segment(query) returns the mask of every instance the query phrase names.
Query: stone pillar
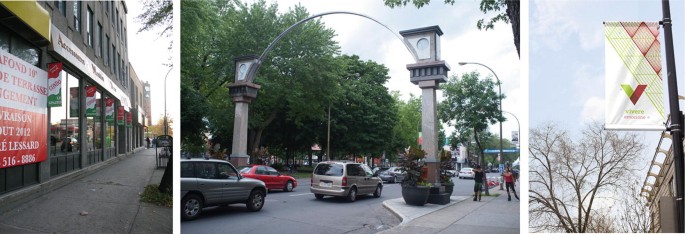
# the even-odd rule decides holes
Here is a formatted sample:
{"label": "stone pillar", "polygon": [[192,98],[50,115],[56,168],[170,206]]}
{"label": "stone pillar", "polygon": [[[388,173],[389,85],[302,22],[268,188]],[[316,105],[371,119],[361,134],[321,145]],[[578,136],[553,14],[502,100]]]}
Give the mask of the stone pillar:
{"label": "stone pillar", "polygon": [[443,33],[438,26],[427,27],[401,31],[400,33],[404,38],[405,45],[409,48],[417,63],[407,65],[407,68],[410,72],[410,81],[419,86],[422,90],[422,131],[423,141],[422,145],[423,149],[426,153],[426,157],[425,161],[428,167],[427,176],[428,181],[439,187],[439,149],[437,139],[437,122],[436,108],[437,104],[436,99],[436,91],[439,87],[439,83],[446,82],[447,77],[447,73],[450,69],[449,65],[440,59],[440,37]]}
{"label": "stone pillar", "polygon": [[234,125],[232,149],[230,157],[233,165],[237,167],[247,165],[249,157],[247,146],[248,135],[249,105],[256,97],[257,92],[260,86],[249,82],[240,82],[240,83],[229,84],[229,92],[233,102],[235,103],[235,112]]}
{"label": "stone pillar", "polygon": [[437,110],[436,105],[436,91],[438,88],[438,82],[435,80],[429,80],[427,81],[420,81],[418,84],[422,91],[422,123],[421,127],[423,135],[422,149],[426,152],[427,156],[425,160],[428,168],[428,181],[435,184],[439,184],[439,157],[438,159],[439,150],[437,137],[438,123],[436,114]]}

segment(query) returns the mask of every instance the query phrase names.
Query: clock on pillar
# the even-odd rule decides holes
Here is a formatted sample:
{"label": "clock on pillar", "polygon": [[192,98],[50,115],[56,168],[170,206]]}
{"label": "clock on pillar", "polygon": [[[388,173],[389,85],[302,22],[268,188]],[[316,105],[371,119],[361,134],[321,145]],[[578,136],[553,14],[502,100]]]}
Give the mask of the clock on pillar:
{"label": "clock on pillar", "polygon": [[428,27],[399,31],[405,42],[412,51],[416,63],[407,65],[407,68],[410,72],[410,81],[419,86],[422,90],[422,121],[421,126],[423,138],[422,148],[426,154],[426,158],[425,162],[428,168],[427,175],[427,181],[440,187],[437,133],[438,129],[436,91],[439,87],[439,83],[447,82],[447,74],[450,69],[449,65],[444,61],[440,60],[440,37],[443,33],[439,26],[430,26]]}
{"label": "clock on pillar", "polygon": [[260,86],[256,84],[252,83],[255,75],[255,65],[258,61],[257,57],[253,55],[242,56],[235,59],[235,78],[234,82],[226,86],[229,88],[229,94],[235,104],[235,113],[234,124],[233,143],[231,151],[230,160],[234,165],[239,166],[247,165],[249,157],[247,153],[247,131],[248,123],[249,105],[257,96]]}
{"label": "clock on pillar", "polygon": [[407,68],[410,72],[410,81],[415,84],[419,84],[422,81],[438,81],[436,82],[429,82],[436,85],[439,83],[446,82],[447,77],[447,73],[450,69],[449,65],[444,61],[440,60],[440,37],[443,33],[439,26],[432,26],[402,31],[400,33],[403,37],[405,42],[410,46],[410,48],[414,53],[416,63],[407,65]]}

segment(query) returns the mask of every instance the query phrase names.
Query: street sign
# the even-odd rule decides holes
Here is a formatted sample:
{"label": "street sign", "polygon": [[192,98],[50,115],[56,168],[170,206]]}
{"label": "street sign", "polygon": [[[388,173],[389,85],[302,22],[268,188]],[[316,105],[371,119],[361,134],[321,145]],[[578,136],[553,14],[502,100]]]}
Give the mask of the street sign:
{"label": "street sign", "polygon": [[[502,149],[502,153],[519,153],[519,149],[515,148],[511,148],[507,149]],[[484,153],[499,153],[499,149],[486,149],[485,148]]]}

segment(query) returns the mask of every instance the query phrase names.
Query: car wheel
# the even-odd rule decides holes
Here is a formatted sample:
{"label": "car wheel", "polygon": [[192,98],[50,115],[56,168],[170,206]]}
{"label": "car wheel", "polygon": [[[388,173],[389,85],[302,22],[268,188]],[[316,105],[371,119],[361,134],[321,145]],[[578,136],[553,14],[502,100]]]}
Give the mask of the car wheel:
{"label": "car wheel", "polygon": [[261,210],[264,204],[265,198],[263,192],[258,190],[253,190],[250,195],[246,203],[248,210],[255,212]]}
{"label": "car wheel", "polygon": [[357,194],[357,190],[356,187],[352,187],[349,192],[346,198],[346,200],[350,202],[354,202],[356,199]]}
{"label": "car wheel", "polygon": [[284,190],[284,191],[288,192],[292,192],[293,190],[293,182],[289,180],[288,180],[285,185]]}
{"label": "car wheel", "polygon": [[373,195],[375,198],[379,198],[381,195],[382,191],[382,187],[379,183],[379,185],[377,185],[375,192],[374,191]]}
{"label": "car wheel", "polygon": [[323,199],[324,195],[320,194],[315,194],[315,198],[321,200],[319,199]]}
{"label": "car wheel", "polygon": [[182,204],[182,218],[185,220],[193,220],[197,218],[201,214],[203,206],[203,202],[200,196],[196,194],[189,194],[183,199]]}

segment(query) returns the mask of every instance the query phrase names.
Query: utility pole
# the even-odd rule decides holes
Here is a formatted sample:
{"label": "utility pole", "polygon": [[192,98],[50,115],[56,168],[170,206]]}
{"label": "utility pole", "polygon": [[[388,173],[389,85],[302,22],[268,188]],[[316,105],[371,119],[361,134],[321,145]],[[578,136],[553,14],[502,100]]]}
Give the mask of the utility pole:
{"label": "utility pole", "polygon": [[682,114],[679,107],[678,93],[676,75],[676,68],[674,58],[672,27],[672,22],[670,14],[670,7],[669,0],[662,0],[663,19],[662,23],[664,28],[665,47],[666,57],[669,104],[670,108],[671,126],[668,127],[672,136],[672,145],[675,163],[676,191],[676,206],[677,232],[681,233],[685,232],[684,219],[685,210],[683,198],[684,188],[683,173],[683,129]]}

